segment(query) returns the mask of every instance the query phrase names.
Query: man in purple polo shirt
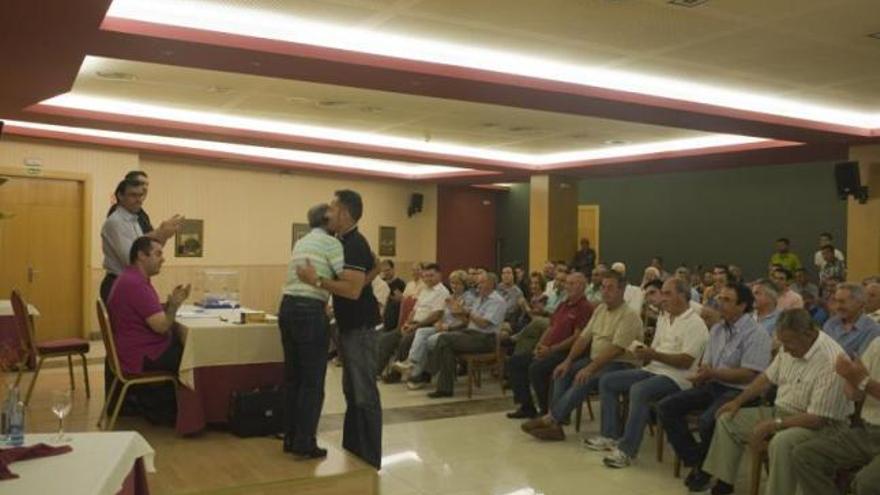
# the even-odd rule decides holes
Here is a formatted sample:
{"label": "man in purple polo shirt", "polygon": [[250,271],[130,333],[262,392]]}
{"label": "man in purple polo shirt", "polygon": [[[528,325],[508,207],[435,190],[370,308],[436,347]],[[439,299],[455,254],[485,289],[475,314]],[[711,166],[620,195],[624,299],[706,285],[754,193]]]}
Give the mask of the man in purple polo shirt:
{"label": "man in purple polo shirt", "polygon": [[[161,242],[145,236],[137,239],[132,245],[129,255],[130,265],[124,269],[115,282],[108,298],[108,309],[121,368],[124,373],[135,374],[151,371],[178,371],[182,354],[182,345],[173,332],[177,310],[190,295],[190,286],[176,286],[163,307],[150,281],[151,277],[158,274],[164,261]],[[174,417],[175,404],[173,391],[161,385],[153,387],[146,387],[138,392],[138,399],[148,419],[163,423]]]}

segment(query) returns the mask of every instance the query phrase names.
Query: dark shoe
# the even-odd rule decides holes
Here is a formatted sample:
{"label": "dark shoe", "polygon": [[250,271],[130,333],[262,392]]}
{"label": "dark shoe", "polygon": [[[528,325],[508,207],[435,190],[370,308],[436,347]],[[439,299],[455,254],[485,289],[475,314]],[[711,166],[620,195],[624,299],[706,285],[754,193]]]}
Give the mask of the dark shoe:
{"label": "dark shoe", "polygon": [[557,425],[552,425],[546,427],[534,429],[528,432],[530,434],[539,440],[548,441],[561,441],[565,440],[565,434],[562,428]]}
{"label": "dark shoe", "polygon": [[327,449],[316,447],[308,452],[300,452],[292,450],[290,452],[296,460],[310,460],[324,458],[327,456]]}
{"label": "dark shoe", "polygon": [[382,379],[383,383],[389,384],[400,383],[402,379],[402,375],[396,371],[392,371],[383,376]]}
{"label": "dark shoe", "polygon": [[712,489],[711,492],[712,495],[730,495],[734,493],[734,486],[719,480]]}
{"label": "dark shoe", "polygon": [[515,411],[506,414],[507,418],[512,419],[532,419],[538,417],[537,411],[533,409],[528,409],[520,408]]}
{"label": "dark shoe", "polygon": [[521,428],[524,432],[528,433],[535,429],[548,427],[549,425],[545,422],[543,417],[539,417],[537,418],[531,419],[521,424]]}
{"label": "dark shoe", "polygon": [[432,399],[443,398],[453,397],[453,392],[434,391],[427,394],[427,397]]}
{"label": "dark shoe", "polygon": [[711,485],[711,477],[709,474],[695,468],[688,477],[687,486],[689,491],[695,493],[699,493],[707,491]]}

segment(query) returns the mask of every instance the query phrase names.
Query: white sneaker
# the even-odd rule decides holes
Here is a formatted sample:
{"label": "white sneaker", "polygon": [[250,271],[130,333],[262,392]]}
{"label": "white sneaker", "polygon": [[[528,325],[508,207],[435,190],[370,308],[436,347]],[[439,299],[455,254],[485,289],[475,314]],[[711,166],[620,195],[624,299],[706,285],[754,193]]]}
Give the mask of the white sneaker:
{"label": "white sneaker", "polygon": [[424,381],[420,381],[416,382],[412,381],[408,381],[407,380],[406,385],[409,390],[420,390],[424,388],[428,385],[428,382]]}
{"label": "white sneaker", "polygon": [[408,360],[403,361],[397,361],[393,363],[391,367],[396,371],[403,374],[410,370],[413,366],[413,363]]}
{"label": "white sneaker", "polygon": [[615,449],[617,444],[616,440],[601,436],[592,436],[594,437],[584,438],[583,445],[587,449],[595,451],[610,451]]}
{"label": "white sneaker", "polygon": [[628,467],[631,463],[632,459],[625,453],[616,448],[612,452],[612,453],[602,459],[605,466],[612,468],[623,468]]}

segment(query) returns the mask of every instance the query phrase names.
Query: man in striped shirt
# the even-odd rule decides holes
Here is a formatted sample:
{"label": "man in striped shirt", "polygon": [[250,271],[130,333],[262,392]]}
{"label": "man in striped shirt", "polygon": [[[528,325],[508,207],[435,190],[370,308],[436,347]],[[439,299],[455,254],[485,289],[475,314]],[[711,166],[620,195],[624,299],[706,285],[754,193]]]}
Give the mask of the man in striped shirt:
{"label": "man in striped shirt", "polygon": [[[758,376],[741,394],[718,410],[718,421],[704,467],[705,471],[716,476],[717,482],[712,491],[713,495],[732,493],[742,455],[747,445],[751,447],[753,454],[768,451],[770,472],[766,494],[796,494],[797,482],[793,468],[792,451],[800,444],[821,437],[834,435],[845,427],[848,416],[853,412],[853,404],[844,397],[844,380],[834,372],[835,359],[844,352],[840,345],[816,327],[807,311],[802,309],[785,310],[780,317],[776,334],[782,348],[765,372]],[[779,386],[774,407],[740,408],[766,391],[771,383]]]}
{"label": "man in striped shirt", "polygon": [[320,277],[334,280],[343,271],[344,263],[343,247],[339,240],[328,234],[326,229],[328,205],[321,204],[309,209],[308,220],[312,230],[295,244],[288,267],[288,275],[279,312],[279,324],[285,359],[285,384],[284,451],[291,453],[300,460],[324,457],[328,451],[317,446],[316,433],[324,398],[324,382],[326,371],[329,337],[325,310],[330,294],[326,289],[308,284],[300,280],[296,268],[307,264],[311,265]]}

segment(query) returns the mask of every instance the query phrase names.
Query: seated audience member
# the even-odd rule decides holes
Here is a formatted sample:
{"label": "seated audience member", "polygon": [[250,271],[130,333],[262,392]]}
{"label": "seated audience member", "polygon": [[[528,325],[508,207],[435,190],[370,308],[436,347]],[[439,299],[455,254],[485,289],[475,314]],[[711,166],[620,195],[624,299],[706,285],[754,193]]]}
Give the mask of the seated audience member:
{"label": "seated audience member", "polygon": [[496,292],[497,278],[495,274],[487,272],[479,276],[479,293],[468,313],[468,326],[463,330],[443,332],[438,338],[434,349],[429,352],[428,371],[436,377],[436,390],[428,394],[429,398],[452,397],[456,371],[456,353],[487,353],[494,349],[498,331],[504,317],[505,303],[502,297]]}
{"label": "seated audience member", "polygon": [[[719,305],[717,298],[723,288],[726,287],[729,282],[729,272],[727,266],[722,264],[714,265],[712,272],[711,283],[712,284],[704,289],[702,303],[704,306],[712,309],[717,309]],[[704,277],[704,284],[706,280],[706,277]]]}
{"label": "seated audience member", "polygon": [[374,277],[371,283],[372,290],[379,306],[380,315],[384,321],[384,316],[388,301],[390,297],[391,290],[389,285],[380,277]]}
{"label": "seated audience member", "polygon": [[636,365],[636,358],[629,349],[633,342],[642,340],[643,330],[638,314],[625,304],[623,299],[625,280],[617,271],[607,271],[602,274],[602,290],[603,302],[596,307],[589,322],[574,342],[565,360],[557,366],[553,373],[554,382],[549,414],[523,424],[522,429],[538,438],[546,440],[561,440],[565,436],[560,424],[567,421],[572,411],[579,407],[589,394],[597,389],[600,378],[609,372],[631,368]]}
{"label": "seated audience member", "polygon": [[467,273],[461,270],[457,270],[450,274],[449,281],[453,292],[446,298],[442,318],[429,327],[423,327],[416,330],[407,360],[411,367],[409,371],[410,378],[407,382],[407,387],[411,390],[421,389],[430,382],[430,376],[425,370],[428,353],[433,349],[440,334],[446,332],[464,329],[467,323],[466,312],[472,306],[474,298],[471,294],[466,292],[466,285]]}
{"label": "seated audience member", "polygon": [[[524,297],[519,300],[518,304],[520,308],[520,316],[517,321],[510,325],[510,329],[502,329],[502,340],[512,339],[518,343],[520,338],[525,336],[520,333],[529,325],[537,319],[545,319],[549,315],[546,311],[546,306],[547,298],[544,294],[544,282],[543,277],[540,272],[533,272],[530,278],[529,296],[528,300]],[[534,343],[537,344],[537,338],[543,333],[543,329],[536,334]],[[531,345],[530,350],[535,346]]]}
{"label": "seated audience member", "polygon": [[792,281],[792,272],[784,268],[778,268],[773,270],[771,277],[772,281],[776,284],[779,294],[777,300],[778,308],[781,310],[803,308],[803,301],[802,297],[790,288]]}
{"label": "seated audience member", "polygon": [[[607,467],[618,468],[627,467],[638,454],[645,428],[650,418],[652,403],[692,386],[686,378],[696,371],[708,339],[708,331],[702,319],[689,305],[690,287],[680,280],[672,279],[664,283],[662,293],[663,312],[658,321],[657,333],[651,346],[637,345],[633,346],[634,357],[646,363],[642,368],[607,373],[598,381],[601,400],[601,435],[585,440],[585,446],[593,450],[612,450],[602,461]],[[625,394],[629,397],[628,415],[622,433],[619,422],[620,396]]]}
{"label": "seated audience member", "polygon": [[794,281],[791,285],[791,290],[792,290],[804,297],[805,293],[810,292],[817,296],[819,293],[819,287],[809,279],[809,274],[805,268],[801,268],[796,271],[794,275]]}
{"label": "seated audience member", "polygon": [[775,283],[762,279],[752,285],[752,293],[754,297],[754,318],[759,325],[769,336],[773,337],[781,310],[778,309],[778,293]]}
{"label": "seated audience member", "polygon": [[591,248],[589,239],[583,237],[580,241],[580,249],[576,252],[572,261],[571,265],[575,271],[578,271],[586,275],[590,274],[594,268],[596,263],[596,254],[595,250]]}
{"label": "seated audience member", "polygon": [[775,253],[770,257],[769,266],[773,267],[777,265],[787,270],[789,274],[793,274],[798,269],[802,267],[801,261],[797,255],[790,250],[790,240],[786,238],[780,238],[775,241]]}
{"label": "seated audience member", "polygon": [[818,296],[810,292],[805,292],[803,296],[804,303],[804,307],[810,314],[816,324],[822,328],[829,318],[829,314],[818,299]]}
{"label": "seated audience member", "polygon": [[664,269],[663,262],[663,258],[660,256],[654,256],[651,260],[649,266],[657,270],[659,274],[661,282],[667,280],[671,275]]}
{"label": "seated audience member", "polygon": [[424,288],[425,284],[422,279],[421,274],[423,263],[417,262],[412,265],[412,278],[406,285],[403,294],[404,298],[408,297],[417,298],[421,290]]}
{"label": "seated audience member", "polygon": [[[765,445],[769,456],[769,475],[766,490],[767,494],[796,494],[797,482],[793,468],[792,452],[799,444],[834,433],[840,429],[853,411],[853,404],[844,398],[844,381],[834,371],[835,359],[844,351],[835,341],[816,327],[805,309],[785,310],[780,318],[776,336],[782,345],[782,351],[778,352],[768,368],[741,393],[718,410],[718,420],[703,469],[717,478],[712,494],[729,494],[734,492],[733,484],[737,477],[740,461],[747,446],[754,452],[762,450]],[[763,394],[772,385],[779,386],[774,407],[742,407]]]}
{"label": "seated audience member", "polygon": [[644,294],[644,301],[642,311],[640,315],[645,329],[645,342],[650,345],[650,340],[653,336],[661,310],[662,292],[662,287],[663,283],[658,278],[647,283],[642,287]]}
{"label": "seated audience member", "polygon": [[557,264],[549,260],[545,262],[543,269],[543,275],[545,280],[549,283],[555,279],[556,273]]}
{"label": "seated audience member", "polygon": [[643,290],[648,283],[656,280],[661,282],[661,275],[660,271],[656,268],[652,266],[649,266],[644,269],[643,276],[640,286]]}
{"label": "seated audience member", "polygon": [[860,360],[853,361],[841,354],[837,359],[835,372],[845,380],[844,391],[849,400],[864,402],[861,412],[863,426],[840,429],[831,435],[817,438],[801,443],[792,452],[792,463],[802,495],[823,495],[837,493],[840,486],[836,479],[839,471],[843,469],[851,470],[860,468],[852,484],[855,495],[880,495],[880,340],[873,340]]}
{"label": "seated audience member", "polygon": [[532,398],[531,389],[535,391],[541,413],[546,415],[549,391],[548,386],[554,369],[565,359],[576,336],[575,332],[584,329],[594,310],[583,294],[587,280],[581,272],[575,272],[568,275],[566,281],[566,300],[559,304],[550,319],[550,324],[541,337],[533,352],[515,355],[507,361],[507,369],[515,403],[519,406],[517,410],[506,415],[510,418],[534,418],[537,414]]}
{"label": "seated audience member", "polygon": [[392,365],[393,370],[399,373],[408,371],[413,365],[405,359],[409,354],[416,330],[420,328],[431,327],[442,317],[446,299],[450,294],[441,281],[439,266],[435,264],[426,264],[420,270],[420,277],[425,286],[418,293],[415,305],[405,321],[397,332],[386,332],[380,335],[377,346],[379,350],[378,366],[384,366],[396,351],[399,360]]}
{"label": "seated audience member", "polygon": [[547,282],[544,294],[547,296],[546,310],[550,315],[554,312],[558,304],[565,300],[567,296],[565,292],[565,282],[569,273],[569,268],[563,263],[556,264],[554,279]]}
{"label": "seated audience member", "polygon": [[389,294],[383,317],[383,331],[396,330],[399,326],[400,306],[403,298],[403,294],[406,285],[404,281],[397,277],[395,273],[395,266],[392,260],[386,259],[380,263],[380,278],[388,284]]}
{"label": "seated audience member", "polygon": [[602,302],[602,278],[603,272],[597,267],[592,270],[590,280],[585,292],[585,296],[590,303],[595,306]]}
{"label": "seated audience member", "polygon": [[[815,253],[813,259],[814,259],[814,263],[817,269],[821,269],[825,263],[825,259],[822,253],[823,248],[829,245],[833,245],[833,238],[831,234],[827,232],[825,232],[819,235],[819,248]],[[840,250],[834,249],[834,254],[835,258],[841,261],[845,261],[844,255]]]}
{"label": "seated audience member", "polygon": [[[624,293],[624,299],[627,305],[638,314],[641,314],[644,297],[643,293],[640,287],[627,283]],[[626,279],[626,267],[624,263],[620,262],[616,262],[611,265],[611,270],[618,272]]]}
{"label": "seated audience member", "polygon": [[826,245],[820,251],[823,257],[824,263],[819,271],[819,277],[820,283],[825,279],[831,277],[835,277],[842,280],[846,280],[846,266],[844,261],[836,258],[834,246]]}
{"label": "seated audience member", "polygon": [[728,267],[729,278],[731,282],[740,284],[744,283],[743,279],[743,275],[742,268],[737,265],[731,264]]}
{"label": "seated audience member", "polygon": [[[772,342],[768,333],[759,327],[751,315],[753,300],[752,293],[742,284],[731,284],[719,293],[721,321],[712,327],[702,362],[695,374],[688,378],[695,386],[664,398],[658,404],[660,423],[667,433],[669,441],[682,463],[692,469],[684,482],[692,492],[702,492],[709,488],[711,477],[701,469],[715,426],[716,411],[724,404],[738,395],[770,362]],[[698,423],[699,443],[690,432],[687,416],[694,412],[700,412]]]}
{"label": "seated audience member", "polygon": [[823,327],[824,331],[845,349],[846,353],[852,358],[859,356],[874,339],[880,335],[880,326],[865,314],[866,295],[863,287],[858,284],[845,283],[838,286],[834,296],[835,308],[835,315],[828,320]]}
{"label": "seated audience member", "polygon": [[505,316],[505,321],[512,324],[518,317],[520,308],[518,303],[525,296],[515,282],[515,275],[512,266],[504,266],[501,270],[501,280],[496,289],[505,301],[506,305]]}
{"label": "seated audience member", "polygon": [[513,265],[515,277],[515,284],[519,287],[523,294],[527,298],[531,296],[530,289],[530,282],[528,273],[521,263],[516,263]]}
{"label": "seated audience member", "polygon": [[679,279],[691,286],[691,300],[699,304],[702,300],[698,286],[691,285],[692,279],[690,271],[686,266],[680,266],[674,271],[674,276]]}
{"label": "seated audience member", "polygon": [[[129,257],[130,264],[121,273],[110,292],[107,305],[122,373],[133,374],[154,371],[178,372],[183,348],[174,330],[177,311],[190,294],[190,286],[176,286],[163,307],[149,279],[159,273],[164,260],[161,243],[154,238],[143,236],[135,240],[131,247]],[[176,405],[173,389],[160,385],[144,389],[138,396],[147,418],[162,423],[175,421]]]}
{"label": "seated audience member", "polygon": [[880,280],[872,280],[865,285],[866,301],[866,312],[871,319],[880,325]]}

